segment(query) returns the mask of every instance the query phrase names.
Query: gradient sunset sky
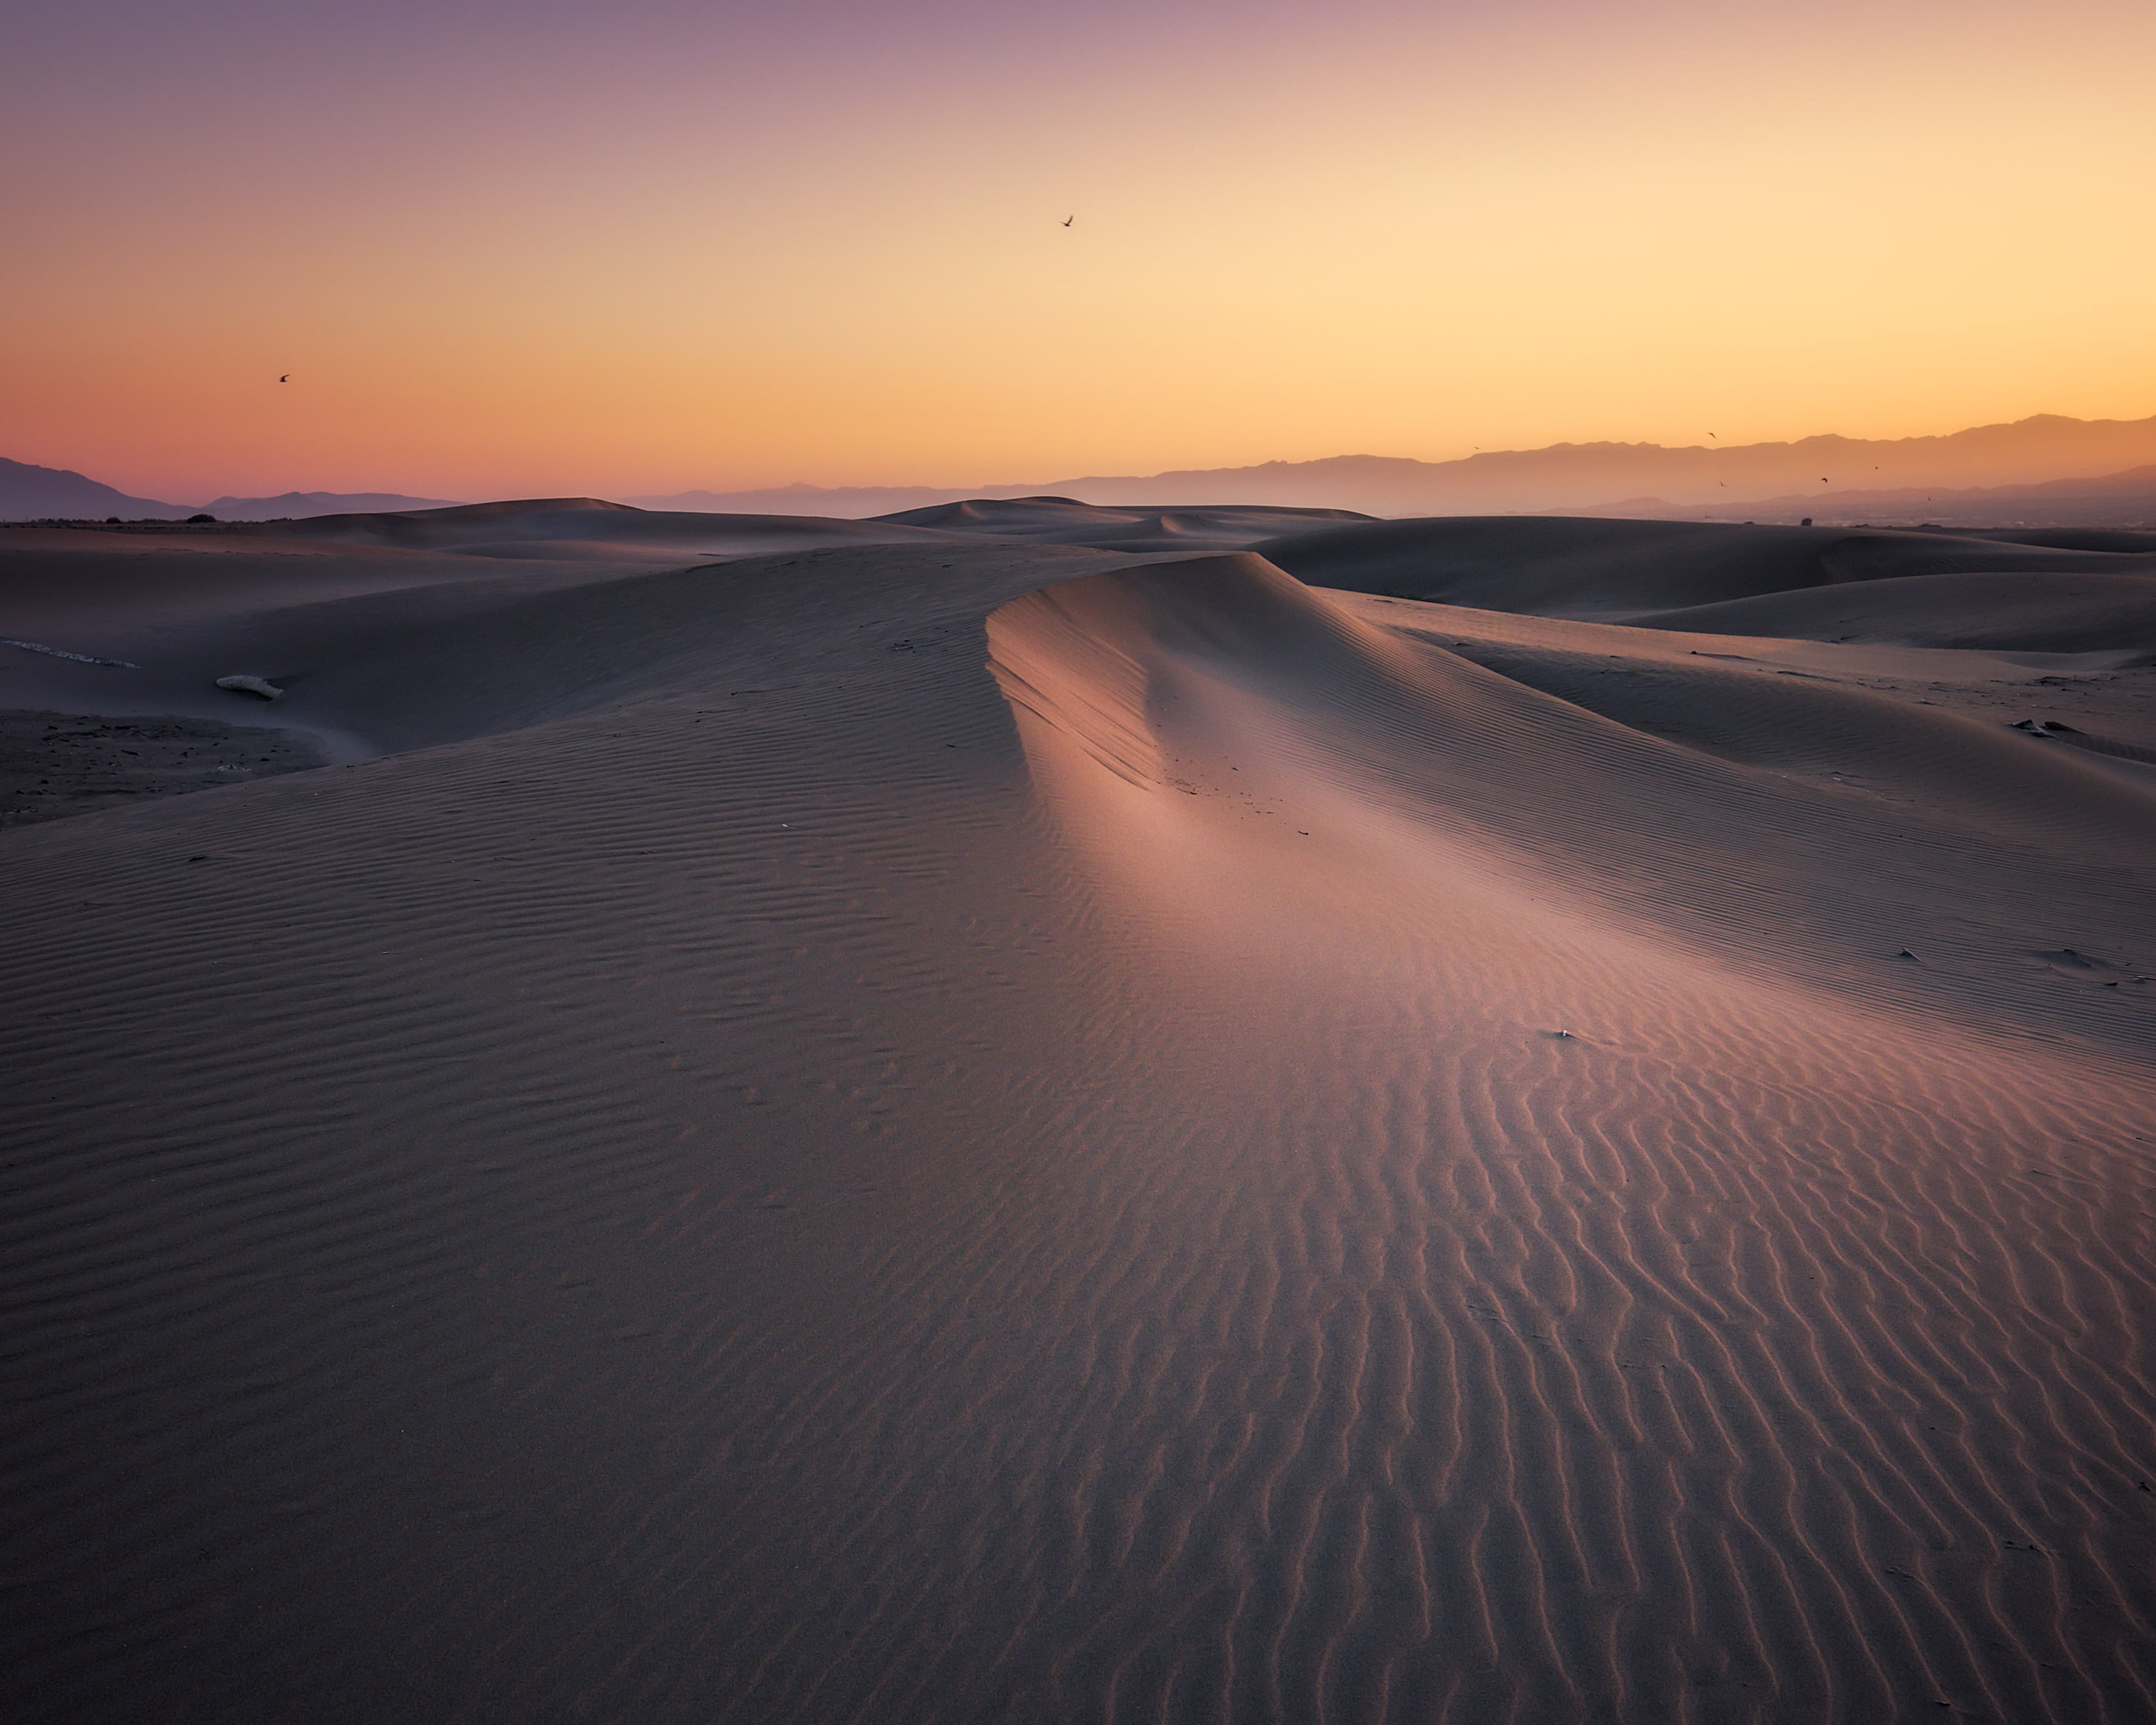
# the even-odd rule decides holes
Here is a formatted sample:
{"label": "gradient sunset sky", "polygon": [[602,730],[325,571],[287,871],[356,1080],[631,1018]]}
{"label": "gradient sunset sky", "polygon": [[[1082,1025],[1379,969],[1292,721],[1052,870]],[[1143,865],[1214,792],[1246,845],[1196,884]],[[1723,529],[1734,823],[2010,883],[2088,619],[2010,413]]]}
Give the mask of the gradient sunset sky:
{"label": "gradient sunset sky", "polygon": [[2121,418],[2156,413],[2156,126],[2147,85],[2156,26],[2148,0],[1941,3],[1264,3],[933,4],[386,3],[346,6],[85,3],[18,12],[0,54],[0,151],[10,244],[0,285],[0,452],[172,500],[315,487],[471,497],[773,484],[1014,481],[1363,452],[1436,458],[1573,439],[1737,443],[1829,431],[1897,437],[2047,412]]}

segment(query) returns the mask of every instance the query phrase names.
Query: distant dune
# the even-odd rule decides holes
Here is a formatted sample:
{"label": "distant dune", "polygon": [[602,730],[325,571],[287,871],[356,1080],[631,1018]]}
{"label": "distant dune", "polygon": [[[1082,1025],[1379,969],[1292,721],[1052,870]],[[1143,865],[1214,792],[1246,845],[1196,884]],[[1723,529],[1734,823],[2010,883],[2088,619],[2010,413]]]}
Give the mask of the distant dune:
{"label": "distant dune", "polygon": [[1238,506],[1172,506],[1162,509],[1103,507],[1056,496],[1033,496],[1009,501],[979,499],[921,508],[876,518],[885,522],[998,538],[1109,547],[1129,552],[1192,551],[1235,548],[1278,536],[1368,519],[1348,511]]}
{"label": "distant dune", "polygon": [[469,505],[427,511],[326,516],[259,530],[300,542],[521,561],[673,564],[834,545],[934,542],[959,536],[896,523],[793,516],[721,516],[651,511],[594,498],[570,498]]}
{"label": "distant dune", "polygon": [[2039,534],[2032,543],[2006,536],[1568,518],[1453,517],[1319,530],[1263,542],[1260,548],[1278,565],[1314,585],[1508,611],[1632,619],[1676,607],[1724,603],[1925,576],[2006,573],[2062,578],[2097,571],[2147,581],[2156,570],[2156,535],[2104,535],[2093,547],[2076,542],[2082,536]]}
{"label": "distant dune", "polygon": [[456,500],[429,499],[395,494],[312,492],[293,491],[270,497],[220,497],[202,506],[203,511],[214,515],[221,521],[260,521],[309,517],[346,513],[418,510],[454,506]]}
{"label": "distant dune", "polygon": [[877,522],[649,512],[577,498],[237,526],[0,531],[0,862],[12,931],[0,977],[6,1348],[25,1415],[0,1427],[11,1525],[0,1707],[9,1719],[866,1721],[1718,1722],[2144,1719],[2156,1685],[2156,1284],[2148,1230],[2156,1201],[2156,536],[1896,532],[1527,518],[1340,522],[1247,507],[1110,510],[1042,496]]}
{"label": "distant dune", "polygon": [[726,492],[698,490],[666,495],[632,495],[623,500],[636,506],[665,512],[687,511],[757,515],[767,514],[852,518],[875,516],[957,501],[977,493],[966,488],[906,487],[829,487],[798,483],[785,486]]}

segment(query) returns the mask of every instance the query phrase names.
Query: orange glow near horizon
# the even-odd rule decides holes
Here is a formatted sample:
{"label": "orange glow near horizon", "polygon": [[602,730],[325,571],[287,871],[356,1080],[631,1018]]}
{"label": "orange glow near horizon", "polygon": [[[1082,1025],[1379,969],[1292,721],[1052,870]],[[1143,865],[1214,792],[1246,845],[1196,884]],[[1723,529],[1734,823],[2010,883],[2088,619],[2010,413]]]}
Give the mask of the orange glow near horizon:
{"label": "orange glow near horizon", "polygon": [[167,40],[80,60],[57,24],[0,74],[12,185],[0,452],[174,501],[319,487],[470,497],[814,483],[1007,483],[1363,452],[1437,458],[1559,441],[1753,442],[1822,432],[1902,437],[2048,412],[2109,418],[2156,413],[2155,235],[2144,218],[2156,151],[2140,70],[2156,50],[2156,12],[2145,7],[1814,8],[1798,17],[1673,3],[1614,18],[1573,0],[1493,13],[1353,5],[1328,23],[1281,8],[1108,12],[1091,39],[1075,13],[995,19],[953,8],[878,38],[834,3],[798,26],[656,16],[588,42],[565,19],[426,25],[419,12],[318,42],[269,9],[213,8],[224,33],[191,55]]}

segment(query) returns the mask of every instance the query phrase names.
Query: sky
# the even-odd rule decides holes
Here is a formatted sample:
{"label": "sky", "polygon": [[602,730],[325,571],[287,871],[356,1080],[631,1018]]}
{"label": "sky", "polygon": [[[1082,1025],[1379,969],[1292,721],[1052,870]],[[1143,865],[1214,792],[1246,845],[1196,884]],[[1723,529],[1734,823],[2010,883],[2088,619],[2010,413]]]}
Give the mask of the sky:
{"label": "sky", "polygon": [[0,452],[176,501],[302,489],[385,490],[458,498],[821,484],[1018,482],[1368,452],[1442,459],[1482,449],[1604,439],[1682,443],[1934,434],[2045,412],[2102,418],[2156,414],[2156,110],[2146,94],[2156,14],[2146,0],[1854,0],[1289,3],[808,0],[789,5],[383,0],[340,8],[252,0],[77,0],[12,14],[0,44]]}

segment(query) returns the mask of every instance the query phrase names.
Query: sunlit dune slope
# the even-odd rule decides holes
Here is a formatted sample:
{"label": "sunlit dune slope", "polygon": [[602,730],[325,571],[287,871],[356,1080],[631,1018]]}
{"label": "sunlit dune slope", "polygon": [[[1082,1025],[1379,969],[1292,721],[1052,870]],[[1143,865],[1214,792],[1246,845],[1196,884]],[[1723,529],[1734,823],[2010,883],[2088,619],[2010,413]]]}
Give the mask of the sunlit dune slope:
{"label": "sunlit dune slope", "polygon": [[[1750,953],[1868,994],[1907,979],[1872,961],[1916,939],[1932,950],[1931,987],[1953,954],[2038,937],[2023,922],[2032,897],[2046,928],[2078,891],[2093,906],[2112,905],[2156,836],[2156,803],[2145,789],[1992,725],[1829,681],[1675,653],[1611,654],[1630,632],[1597,630],[1574,646],[1439,648],[1462,614],[1398,606],[1380,624],[1296,583],[1260,557],[1245,556],[1112,572],[1040,592],[997,614],[989,634],[1008,693],[1129,781],[1172,783],[1178,726],[1196,726],[1200,752],[1225,751],[1240,794],[1259,795],[1286,761],[1327,797],[1353,787],[1359,801],[1430,820],[1477,870],[1523,867],[1671,937],[1708,940],[1725,963]],[[1941,892],[1944,870],[1989,873],[1981,890]],[[1875,789],[1861,796],[1831,781],[1836,772],[1861,776]],[[2006,922],[1976,935],[1975,922],[1995,900]],[[1836,932],[1827,942],[1790,939],[1793,928]],[[1255,758],[1232,759],[1241,737]],[[1973,1002],[1987,987],[1968,975]]]}

